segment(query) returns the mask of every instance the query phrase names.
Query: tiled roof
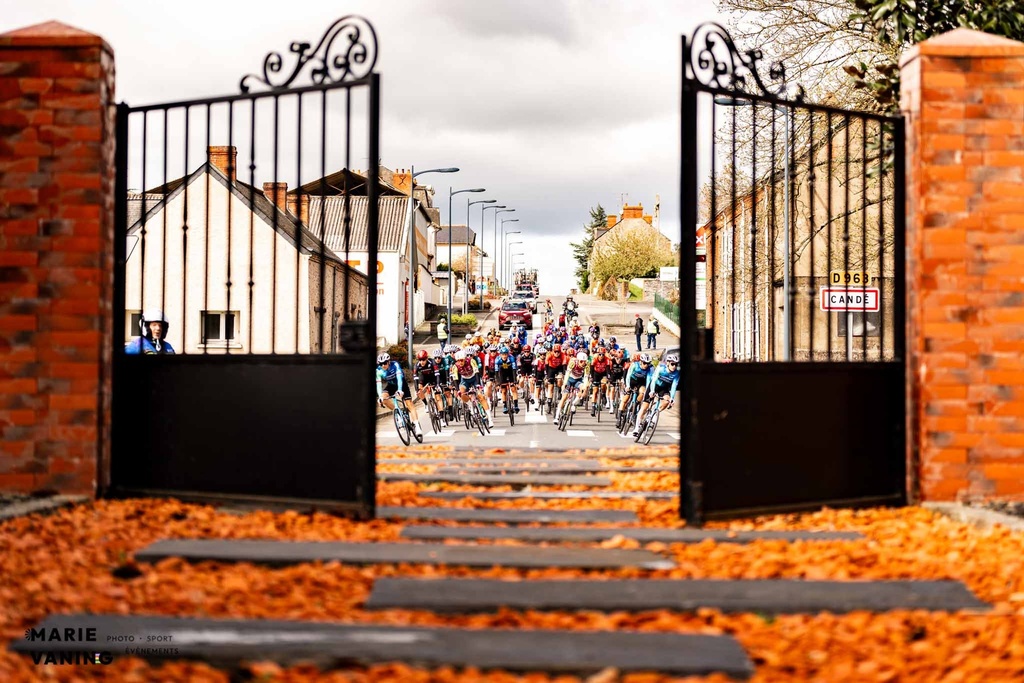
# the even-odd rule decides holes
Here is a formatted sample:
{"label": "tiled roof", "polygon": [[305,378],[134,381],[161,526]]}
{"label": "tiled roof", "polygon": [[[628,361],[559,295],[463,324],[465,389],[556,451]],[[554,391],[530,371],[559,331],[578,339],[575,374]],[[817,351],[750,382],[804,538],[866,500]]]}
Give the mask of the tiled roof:
{"label": "tiled roof", "polygon": [[129,192],[127,200],[127,225],[130,227],[135,225],[141,218],[143,209],[143,197],[145,197],[145,204],[147,212],[159,202],[163,199],[163,195],[156,193]]}
{"label": "tiled roof", "polygon": [[[451,228],[451,233],[453,237],[451,244],[467,244],[467,232],[468,230],[470,244],[475,244],[475,231],[469,228],[465,225],[453,225]],[[449,244],[449,228],[443,227],[437,233],[435,239],[436,244]]]}
{"label": "tiled roof", "polygon": [[[345,196],[309,196],[308,222],[310,231],[318,237],[322,234],[321,223],[325,221],[327,228],[325,242],[330,249],[341,255],[345,254]],[[378,198],[378,250],[384,252],[396,252],[400,249],[405,224],[407,220],[408,196],[383,196]],[[368,198],[356,196],[348,198],[349,234],[349,250],[353,252],[367,252],[367,228]]]}

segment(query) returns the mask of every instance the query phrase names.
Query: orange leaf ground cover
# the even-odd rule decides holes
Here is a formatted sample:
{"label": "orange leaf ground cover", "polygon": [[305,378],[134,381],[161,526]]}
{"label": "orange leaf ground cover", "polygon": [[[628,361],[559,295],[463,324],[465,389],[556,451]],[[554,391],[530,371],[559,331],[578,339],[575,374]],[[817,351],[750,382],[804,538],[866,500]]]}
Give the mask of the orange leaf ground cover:
{"label": "orange leaf ground cover", "polygon": [[[734,634],[758,666],[753,681],[982,681],[996,683],[1024,680],[1024,537],[1001,529],[982,531],[917,508],[819,512],[708,525],[728,529],[847,529],[863,531],[866,540],[837,542],[646,545],[675,559],[675,569],[601,571],[481,569],[403,565],[358,567],[329,563],[270,569],[248,565],[188,564],[174,559],[140,567],[140,577],[117,579],[111,570],[132,561],[132,552],[159,538],[271,538],[295,540],[397,540],[402,524],[383,521],[357,522],[319,514],[253,512],[241,516],[168,500],[97,501],[53,514],[16,519],[0,524],[0,645],[22,637],[26,628],[51,613],[88,612],[294,619],[340,622],[497,628],[628,629],[647,631]],[[763,616],[703,610],[687,614],[663,610],[634,613],[500,611],[496,614],[447,616],[408,610],[366,611],[362,607],[375,578],[388,576],[505,578],[759,578],[786,577],[856,579],[881,578],[959,579],[996,609],[986,614],[899,611],[877,614]],[[152,665],[123,655],[106,667],[42,666],[1,649],[0,681],[213,681],[246,680],[195,662]],[[243,673],[254,681],[409,681],[465,683],[471,681],[580,681],[574,677],[413,668],[393,664],[333,672],[256,662]],[[380,486],[380,504],[482,506],[477,502],[417,498],[418,485],[403,482]],[[597,501],[593,508],[621,505],[664,505],[669,512],[651,516],[665,524],[679,525],[674,501]],[[609,670],[594,677],[593,682],[663,683],[674,679],[647,673],[621,677]],[[507,507],[577,508],[576,501],[522,500]],[[637,544],[617,539],[603,545],[629,547]],[[723,677],[692,679],[720,683]]]}

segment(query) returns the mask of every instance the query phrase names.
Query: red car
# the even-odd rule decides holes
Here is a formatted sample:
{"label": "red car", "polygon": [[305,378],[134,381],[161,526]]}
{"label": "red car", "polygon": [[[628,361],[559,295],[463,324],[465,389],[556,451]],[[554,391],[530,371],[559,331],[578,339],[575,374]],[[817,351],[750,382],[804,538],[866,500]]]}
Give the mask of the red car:
{"label": "red car", "polygon": [[522,323],[528,328],[532,328],[532,315],[529,305],[524,301],[507,301],[503,303],[498,315],[499,329],[503,330],[510,327],[513,322]]}

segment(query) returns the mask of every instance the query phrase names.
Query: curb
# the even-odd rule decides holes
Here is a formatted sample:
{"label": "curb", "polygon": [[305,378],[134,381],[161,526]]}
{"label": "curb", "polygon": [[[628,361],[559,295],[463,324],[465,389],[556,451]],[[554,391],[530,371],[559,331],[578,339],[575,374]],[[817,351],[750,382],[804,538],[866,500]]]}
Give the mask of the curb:
{"label": "curb", "polygon": [[999,525],[1016,532],[1024,532],[1024,519],[996,511],[964,505],[959,503],[925,502],[922,507],[940,514],[956,521],[970,524],[981,529],[989,529]]}
{"label": "curb", "polygon": [[92,499],[88,496],[72,495],[57,495],[50,497],[14,503],[4,506],[0,511],[0,520],[7,520],[36,513],[48,514],[63,508],[83,503]]}

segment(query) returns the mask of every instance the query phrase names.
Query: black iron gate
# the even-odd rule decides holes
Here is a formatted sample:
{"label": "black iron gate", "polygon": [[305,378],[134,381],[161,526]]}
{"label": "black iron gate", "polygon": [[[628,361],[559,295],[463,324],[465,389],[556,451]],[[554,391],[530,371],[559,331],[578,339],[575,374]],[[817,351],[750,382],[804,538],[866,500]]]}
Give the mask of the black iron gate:
{"label": "black iron gate", "polygon": [[834,506],[901,504],[905,501],[904,172],[902,119],[807,103],[802,89],[788,86],[782,65],[762,65],[760,51],[739,51],[724,27],[705,23],[683,41],[681,211],[683,236],[696,227],[699,249],[681,249],[681,390],[682,504],[687,521]]}
{"label": "black iron gate", "polygon": [[369,516],[374,512],[376,273],[378,232],[379,76],[373,71],[378,47],[373,27],[361,17],[347,16],[333,23],[317,44],[293,42],[287,54],[268,53],[260,74],[243,77],[236,95],[118,109],[112,449],[109,496],[166,495],[188,500],[225,500],[312,507]]}

